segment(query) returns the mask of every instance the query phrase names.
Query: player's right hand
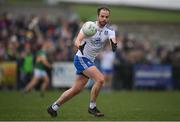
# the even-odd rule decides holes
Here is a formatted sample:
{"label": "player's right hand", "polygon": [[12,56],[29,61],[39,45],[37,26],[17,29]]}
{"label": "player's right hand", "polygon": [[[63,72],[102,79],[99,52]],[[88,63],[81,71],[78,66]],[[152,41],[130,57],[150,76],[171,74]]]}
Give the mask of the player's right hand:
{"label": "player's right hand", "polygon": [[79,50],[81,51],[82,55],[85,54],[83,52],[85,44],[86,46],[86,41],[84,44],[79,46]]}

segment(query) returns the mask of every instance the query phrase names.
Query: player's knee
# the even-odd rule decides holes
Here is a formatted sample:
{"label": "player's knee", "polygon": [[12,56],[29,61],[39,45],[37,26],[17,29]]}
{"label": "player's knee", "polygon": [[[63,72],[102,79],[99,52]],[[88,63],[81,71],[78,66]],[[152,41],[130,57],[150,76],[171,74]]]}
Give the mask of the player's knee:
{"label": "player's knee", "polygon": [[104,84],[105,79],[104,76],[102,76],[98,78],[97,82],[101,84],[101,85]]}
{"label": "player's knee", "polygon": [[76,90],[77,94],[81,92],[81,90],[83,89],[79,88]]}
{"label": "player's knee", "polygon": [[73,92],[75,95],[81,92],[82,89],[79,87],[75,87],[77,88],[73,88]]}

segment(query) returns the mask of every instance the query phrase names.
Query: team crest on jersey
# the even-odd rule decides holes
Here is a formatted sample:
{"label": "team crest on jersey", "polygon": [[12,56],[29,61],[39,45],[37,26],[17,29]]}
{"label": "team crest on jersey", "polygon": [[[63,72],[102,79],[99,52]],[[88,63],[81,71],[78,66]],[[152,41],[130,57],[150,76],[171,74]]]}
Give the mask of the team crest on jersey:
{"label": "team crest on jersey", "polygon": [[106,31],[108,30],[104,31],[104,35],[108,35],[108,31]]}

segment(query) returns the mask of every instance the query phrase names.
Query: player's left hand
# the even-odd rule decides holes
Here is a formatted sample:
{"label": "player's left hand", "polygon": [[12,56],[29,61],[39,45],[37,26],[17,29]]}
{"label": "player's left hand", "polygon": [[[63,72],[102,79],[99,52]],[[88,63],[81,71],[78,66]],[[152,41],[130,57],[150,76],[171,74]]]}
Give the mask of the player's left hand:
{"label": "player's left hand", "polygon": [[111,38],[110,40],[112,48],[112,51],[115,52],[117,48],[117,43],[114,43]]}

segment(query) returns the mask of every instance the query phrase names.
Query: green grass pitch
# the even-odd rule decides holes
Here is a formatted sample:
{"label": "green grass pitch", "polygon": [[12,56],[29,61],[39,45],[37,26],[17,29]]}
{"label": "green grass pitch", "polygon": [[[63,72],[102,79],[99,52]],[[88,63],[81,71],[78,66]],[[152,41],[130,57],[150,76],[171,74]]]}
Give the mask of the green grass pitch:
{"label": "green grass pitch", "polygon": [[[111,9],[110,21],[113,22],[119,23],[123,22],[127,23],[128,22],[137,22],[142,23],[140,22],[151,23],[179,23],[180,21],[180,15],[178,11],[165,11],[149,9],[136,8],[117,6],[112,6],[108,7]],[[76,12],[80,15],[81,20],[85,20],[83,21],[90,20],[95,20],[96,18],[96,11],[99,6],[97,5],[74,5],[74,8]]]}
{"label": "green grass pitch", "polygon": [[27,121],[25,120],[31,121],[35,120],[38,121],[42,120],[51,121],[69,121],[73,120],[80,121],[118,121],[116,120],[123,121],[149,121],[153,120],[160,121],[165,121],[180,120],[180,92],[176,91],[124,91],[104,92],[102,91],[98,99],[97,104],[100,109],[105,113],[105,117],[97,118],[88,114],[87,110],[89,98],[89,91],[85,90],[77,96],[72,99],[61,107],[61,108],[58,112],[58,118],[52,118],[47,114],[46,109],[49,105],[51,103],[58,98],[62,91],[50,91],[46,92],[43,98],[40,97],[38,92],[32,92],[24,96],[20,92],[14,91],[0,91],[0,121],[5,121],[9,120],[14,121]]}
{"label": "green grass pitch", "polygon": [[[130,22],[146,23],[180,23],[180,15],[178,10],[176,11],[165,10],[147,9],[132,7],[122,6],[118,6],[108,6],[111,10],[111,12],[110,21],[114,23],[126,23]],[[77,12],[80,17],[80,20],[86,21],[89,20],[96,20],[96,9],[102,5],[83,4],[74,4],[72,3],[68,5],[70,5],[72,6],[74,11]],[[8,3],[11,5],[22,5],[22,6],[26,5],[30,6],[29,5],[33,6],[34,5],[42,5],[44,4],[44,0],[6,0],[6,3]]]}

